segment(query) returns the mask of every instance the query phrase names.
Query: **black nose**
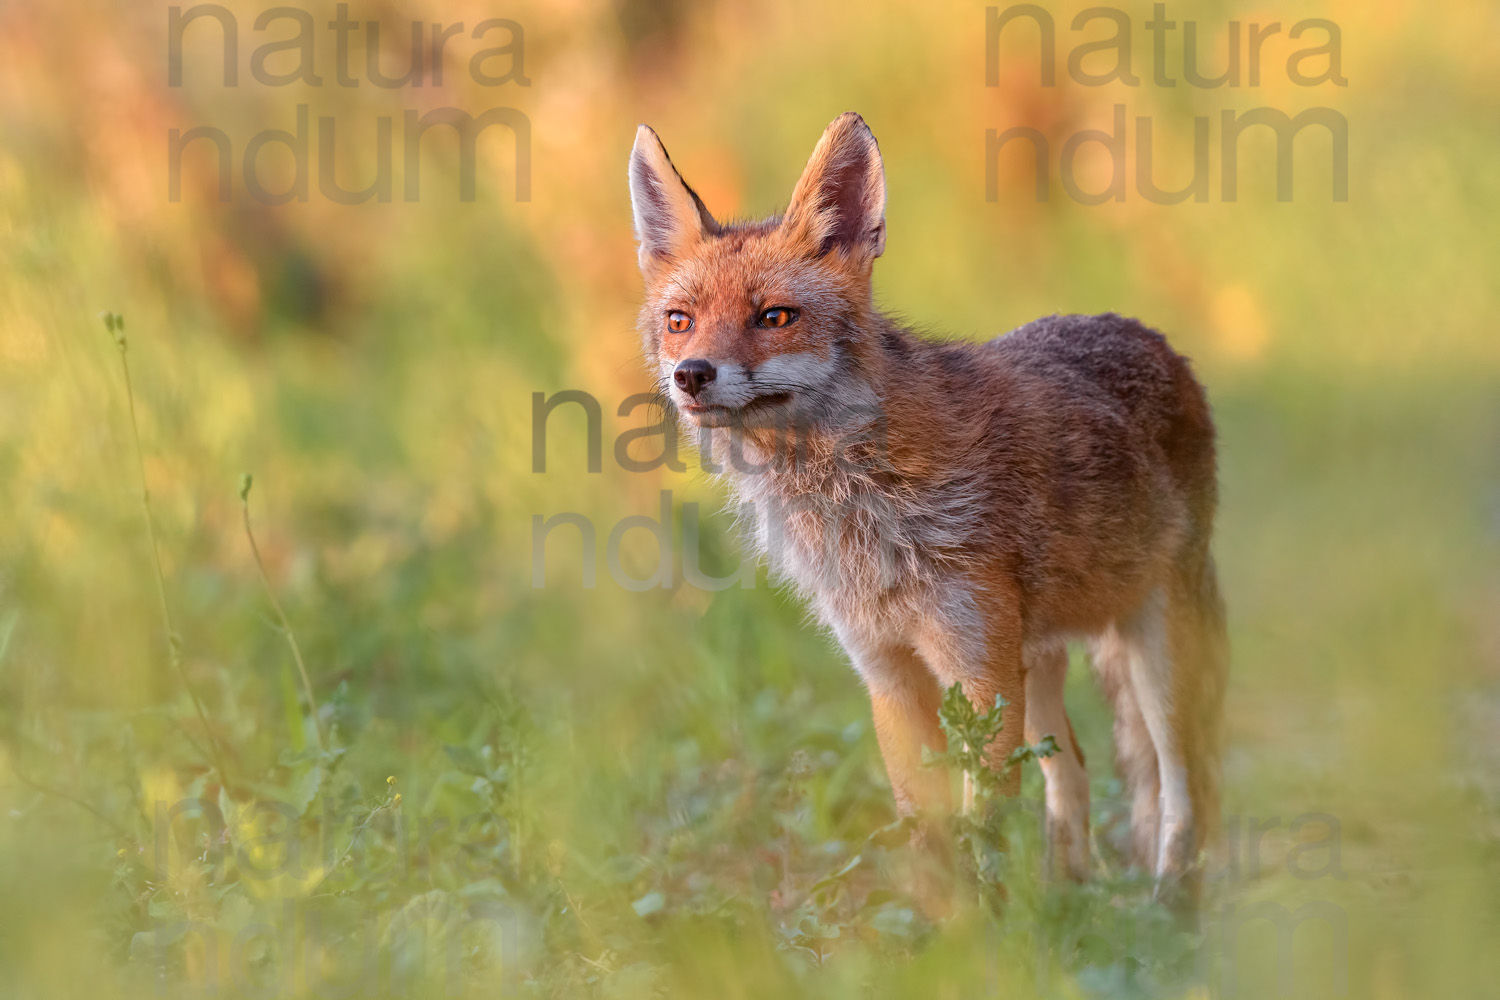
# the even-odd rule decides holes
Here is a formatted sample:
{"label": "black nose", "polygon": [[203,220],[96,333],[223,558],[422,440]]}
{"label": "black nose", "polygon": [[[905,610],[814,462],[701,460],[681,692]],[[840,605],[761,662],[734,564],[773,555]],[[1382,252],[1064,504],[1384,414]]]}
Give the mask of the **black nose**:
{"label": "black nose", "polygon": [[706,359],[688,359],[679,363],[674,370],[673,377],[677,386],[690,395],[696,396],[704,385],[714,381],[716,376],[715,367]]}

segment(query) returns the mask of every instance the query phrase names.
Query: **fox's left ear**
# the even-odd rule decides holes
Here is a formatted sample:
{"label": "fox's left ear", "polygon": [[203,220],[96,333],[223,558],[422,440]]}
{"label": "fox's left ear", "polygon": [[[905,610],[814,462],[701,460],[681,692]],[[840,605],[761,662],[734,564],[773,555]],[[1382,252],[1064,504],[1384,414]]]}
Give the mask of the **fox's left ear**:
{"label": "fox's left ear", "polygon": [[651,271],[659,262],[677,256],[705,235],[720,233],[720,228],[696,193],[682,180],[653,130],[644,124],[639,126],[629,163],[629,179],[640,265],[643,271]]}
{"label": "fox's left ear", "polygon": [[885,244],[885,181],[878,143],[859,114],[845,113],[828,125],[797,184],[782,224],[783,231],[812,247],[818,256],[838,249],[856,259],[870,260],[881,255]]}

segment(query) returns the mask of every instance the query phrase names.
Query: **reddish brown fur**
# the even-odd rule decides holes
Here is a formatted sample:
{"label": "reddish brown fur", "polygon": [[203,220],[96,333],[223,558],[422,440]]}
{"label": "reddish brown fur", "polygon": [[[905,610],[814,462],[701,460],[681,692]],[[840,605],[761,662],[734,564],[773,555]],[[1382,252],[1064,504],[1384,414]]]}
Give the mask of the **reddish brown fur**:
{"label": "reddish brown fur", "polygon": [[[721,227],[676,174],[654,134],[642,127],[630,165],[646,294],[640,320],[646,350],[666,393],[721,457],[732,446],[771,467],[730,476],[741,499],[785,509],[781,549],[762,524],[761,544],[845,645],[871,692],[876,729],[899,806],[905,812],[948,806],[947,780],[920,767],[920,745],[941,746],[935,711],[940,687],[959,681],[977,705],[1008,699],[1007,726],[990,752],[997,763],[1045,721],[1064,751],[1047,764],[1049,826],[1074,876],[1087,866],[1087,784],[1080,753],[1061,705],[1064,642],[1090,640],[1094,664],[1115,706],[1117,762],[1136,799],[1132,826],[1141,861],[1163,877],[1188,877],[1217,815],[1218,726],[1226,660],[1222,609],[1209,550],[1216,499],[1214,430],[1206,397],[1185,360],[1155,331],[1116,315],[1047,317],[985,344],[920,340],[875,310],[869,277],[885,241],[883,171],[873,137],[858,116],[845,115],[828,127],[782,218]],[[691,396],[674,384],[675,366],[686,359],[706,359],[716,379]],[[795,307],[797,321],[777,330],[755,325],[766,309]],[[853,471],[838,458],[853,431],[875,432],[851,451],[863,462]],[[664,323],[673,310],[691,317],[692,329],[673,334]]]}

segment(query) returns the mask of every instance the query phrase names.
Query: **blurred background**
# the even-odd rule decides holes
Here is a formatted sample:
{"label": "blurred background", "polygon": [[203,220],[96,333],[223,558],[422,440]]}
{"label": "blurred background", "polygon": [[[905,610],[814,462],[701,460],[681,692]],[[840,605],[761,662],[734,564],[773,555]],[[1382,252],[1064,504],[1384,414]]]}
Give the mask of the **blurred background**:
{"label": "blurred background", "polygon": [[[1056,44],[1020,17],[991,44],[984,4],[604,0],[352,2],[343,86],[335,4],[310,4],[305,51],[288,9],[231,1],[188,22],[173,86],[172,6],[119,0],[8,0],[0,9],[0,908],[0,991],[17,996],[277,995],[832,996],[1491,996],[1500,928],[1500,338],[1498,334],[1500,13],[1493,4],[1171,2],[1160,86],[1145,4],[1120,8],[1140,85],[1079,83],[1115,64],[1108,19],[1070,27],[1083,4],[1047,4]],[[1110,763],[1109,716],[1080,662],[1068,694],[1094,783],[1099,882],[1076,889],[1041,882],[1034,809],[1010,817],[1006,897],[982,880],[950,919],[934,924],[904,889],[910,858],[878,834],[894,817],[863,693],[839,651],[767,580],[729,589],[624,586],[657,568],[654,535],[631,529],[612,573],[606,543],[625,518],[699,518],[702,568],[727,577],[741,562],[720,486],[695,468],[629,471],[619,456],[651,458],[660,443],[619,441],[661,414],[619,404],[647,387],[634,320],[639,291],[624,167],[637,122],[648,122],[718,218],[778,212],[825,124],[846,109],[865,115],[886,159],[889,245],[874,274],[881,306],[938,335],[985,339],[1048,312],[1121,311],[1165,331],[1208,384],[1222,436],[1218,560],[1232,620],[1224,843],[1215,854],[1201,928],[1173,925],[1110,847],[1123,811]],[[1278,201],[1273,135],[1255,128],[1240,140],[1236,197],[1223,195],[1222,114],[1332,108],[1348,122],[1348,201],[1337,201],[1330,133],[1311,126],[1295,139],[1292,196]],[[1124,198],[1084,205],[1063,186],[1058,156],[1071,135],[1112,126],[1124,105]],[[519,111],[477,136],[471,199],[454,130],[434,126],[410,160],[411,118],[441,109]],[[1166,206],[1139,193],[1140,118],[1150,119],[1157,186],[1180,189],[1192,178],[1196,118],[1206,122],[1207,199]],[[591,471],[584,409],[562,404],[546,422],[545,471],[536,471],[534,396],[568,389],[600,401],[602,461]],[[1050,145],[1046,202],[1023,141],[987,161],[986,130],[1033,127]],[[1204,77],[1223,73],[1233,44],[1246,77],[1212,89],[1181,78],[1188,22]],[[1077,150],[1076,187],[1105,191],[1114,165],[1098,142]],[[216,129],[230,149],[227,198],[213,135],[182,146],[173,196],[172,130]],[[564,524],[537,557],[533,522],[567,512],[595,525],[593,546]],[[245,153],[268,129],[295,133],[305,106],[305,157],[264,138],[248,184]],[[1274,23],[1250,85],[1250,23]],[[225,85],[224,29],[235,30],[235,85]],[[349,206],[326,194],[339,188],[377,196]],[[391,198],[377,193],[387,147]]]}

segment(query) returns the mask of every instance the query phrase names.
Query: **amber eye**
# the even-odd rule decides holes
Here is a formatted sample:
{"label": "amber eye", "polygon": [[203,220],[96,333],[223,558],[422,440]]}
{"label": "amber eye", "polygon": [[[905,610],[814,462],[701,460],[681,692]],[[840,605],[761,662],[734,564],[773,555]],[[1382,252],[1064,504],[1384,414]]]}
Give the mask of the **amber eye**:
{"label": "amber eye", "polygon": [[667,317],[667,326],[670,332],[681,333],[689,331],[693,325],[693,319],[685,313],[680,311],[671,311]]}
{"label": "amber eye", "polygon": [[798,315],[796,310],[785,307],[774,307],[763,311],[758,320],[758,325],[762,327],[773,328],[785,327],[796,320]]}

